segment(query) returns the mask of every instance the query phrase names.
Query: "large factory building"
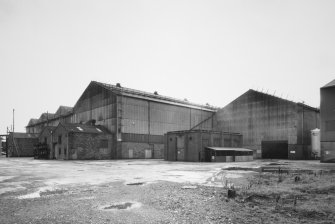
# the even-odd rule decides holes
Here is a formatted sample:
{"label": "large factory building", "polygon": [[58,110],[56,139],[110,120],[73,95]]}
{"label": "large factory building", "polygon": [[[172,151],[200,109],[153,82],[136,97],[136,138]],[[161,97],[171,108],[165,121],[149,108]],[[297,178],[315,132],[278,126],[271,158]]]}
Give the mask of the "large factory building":
{"label": "large factory building", "polygon": [[219,131],[232,132],[237,132],[243,134],[243,147],[252,149],[255,158],[292,159],[306,159],[315,158],[312,152],[311,145],[311,130],[320,127],[320,115],[319,110],[301,103],[297,103],[267,94],[253,90],[249,90],[222,109],[218,110],[216,117],[217,121],[215,129]]}
{"label": "large factory building", "polygon": [[321,102],[320,106],[321,116],[321,162],[335,162],[335,79],[320,89],[321,95]]}
{"label": "large factory building", "polygon": [[204,130],[211,130],[213,127],[213,119],[216,109],[213,107],[191,103],[186,100],[180,100],[160,95],[157,92],[151,93],[125,88],[118,84],[113,85],[92,81],[85,90],[73,108],[69,108],[62,113],[59,113],[50,117],[41,116],[40,120],[31,120],[27,127],[27,132],[32,133],[41,132],[44,126],[56,126],[60,123],[72,123],[92,125],[101,125],[108,129],[114,140],[110,145],[111,149],[110,159],[152,158],[163,158],[164,142],[164,134],[170,131],[174,131],[196,129],[199,127]]}

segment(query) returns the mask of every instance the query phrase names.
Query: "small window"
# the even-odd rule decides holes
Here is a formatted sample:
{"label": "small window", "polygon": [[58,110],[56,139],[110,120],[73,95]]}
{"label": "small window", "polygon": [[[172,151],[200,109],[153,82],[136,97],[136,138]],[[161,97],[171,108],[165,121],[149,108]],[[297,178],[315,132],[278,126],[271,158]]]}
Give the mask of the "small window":
{"label": "small window", "polygon": [[44,143],[47,143],[47,137],[44,137]]}
{"label": "small window", "polygon": [[58,137],[58,144],[61,144],[62,142],[62,136],[60,134]]}
{"label": "small window", "polygon": [[67,153],[67,148],[64,148],[64,155],[68,154]]}
{"label": "small window", "polygon": [[59,146],[59,155],[61,155],[61,148]]}
{"label": "small window", "polygon": [[170,141],[172,141],[172,138],[170,138]]}
{"label": "small window", "polygon": [[190,142],[192,140],[192,136],[190,136],[189,138]]}

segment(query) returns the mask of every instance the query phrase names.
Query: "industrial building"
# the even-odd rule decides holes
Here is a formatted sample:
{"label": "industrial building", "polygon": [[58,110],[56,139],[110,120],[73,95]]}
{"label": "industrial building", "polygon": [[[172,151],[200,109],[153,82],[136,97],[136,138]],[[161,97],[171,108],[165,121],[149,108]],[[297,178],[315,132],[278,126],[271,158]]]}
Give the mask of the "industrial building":
{"label": "industrial building", "polygon": [[47,152],[42,154],[46,154],[48,156],[43,156],[44,158],[49,159],[54,159],[55,157],[54,150],[56,142],[56,140],[54,140],[54,134],[53,136],[54,130],[57,128],[54,126],[45,126],[39,135],[39,143],[38,150],[39,152],[35,152],[35,154],[41,154],[40,152],[41,151]]}
{"label": "industrial building", "polygon": [[[156,92],[150,93],[122,87],[120,84],[113,85],[92,81],[85,90],[73,108],[68,107],[62,111],[60,109],[54,114],[42,114],[39,119],[31,119],[26,128],[27,133],[41,133],[44,127],[49,126],[56,126],[60,124],[89,124],[100,125],[106,128],[112,136],[112,142],[108,144],[110,152],[108,159],[154,158],[163,158],[164,146],[164,134],[170,131],[197,129],[210,130],[213,128],[214,116],[217,108],[192,103],[185,100],[176,99],[160,95]],[[44,138],[39,140],[44,142]],[[53,143],[52,144],[56,143],[54,138]]]}
{"label": "industrial building", "polygon": [[335,79],[320,89],[321,99],[320,107],[321,117],[321,162],[335,162]]}
{"label": "industrial building", "polygon": [[113,137],[105,127],[101,126],[78,124],[69,124],[71,123],[64,124],[60,123],[54,130],[52,136],[56,141],[53,145],[51,149],[51,154],[53,158],[58,159],[70,160],[73,159],[110,159],[112,151]]}
{"label": "industrial building", "polygon": [[302,103],[297,103],[268,94],[253,90],[249,90],[223,108],[217,111],[216,116],[216,120],[214,129],[218,131],[229,132],[235,132],[243,134],[243,147],[254,150],[254,158],[291,159],[310,159],[316,157],[312,154],[311,135],[311,129],[320,128],[320,114],[319,109],[308,106]]}
{"label": "industrial building", "polygon": [[40,134],[44,128],[45,127],[52,126],[56,126],[60,123],[70,123],[72,114],[72,107],[64,106],[60,106],[54,114],[52,113],[42,113],[40,117],[37,119],[33,118],[31,119],[26,127],[26,133],[33,133]]}
{"label": "industrial building", "polygon": [[[252,150],[245,149],[241,149],[243,142],[243,135],[236,133],[232,133],[212,131],[202,130],[187,130],[183,131],[168,132],[166,135],[165,150],[164,160],[173,161],[211,162],[221,162],[244,161],[252,160]],[[241,151],[249,153],[236,153]],[[243,155],[247,155],[247,157],[242,158]]]}
{"label": "industrial building", "polygon": [[16,133],[10,132],[6,140],[7,144],[7,155],[10,157],[32,157],[34,154],[34,145],[38,143],[38,135],[36,134],[22,133],[14,132]]}

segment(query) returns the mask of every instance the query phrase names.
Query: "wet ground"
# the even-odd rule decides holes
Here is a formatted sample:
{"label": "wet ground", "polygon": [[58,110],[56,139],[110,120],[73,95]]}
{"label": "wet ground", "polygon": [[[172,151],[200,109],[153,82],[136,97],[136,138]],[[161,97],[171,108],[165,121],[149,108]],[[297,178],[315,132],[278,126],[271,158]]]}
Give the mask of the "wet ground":
{"label": "wet ground", "polygon": [[[305,180],[309,180],[318,186],[318,182],[326,184],[328,188],[319,189],[327,192],[328,199],[332,204],[334,200],[333,183],[330,179],[334,178],[335,164],[323,164],[318,161],[258,160],[250,162],[236,163],[204,163],[170,162],[159,160],[130,160],[108,161],[70,161],[36,160],[29,158],[7,158],[1,157],[0,163],[0,223],[255,223],[259,222],[267,215],[262,214],[243,219],[233,212],[231,208],[237,208],[254,213],[254,211],[237,202],[245,200],[249,204],[268,198],[265,204],[271,203],[276,196],[276,192],[263,193],[243,190],[253,185],[256,190],[265,185],[275,184],[278,189],[279,178],[284,190],[289,189],[294,182],[294,178],[298,176]],[[225,189],[232,186],[239,190],[240,198],[235,200],[227,200]],[[272,218],[272,222],[282,223],[281,213],[277,212]],[[332,220],[332,213],[324,212],[326,216],[318,216],[318,220]],[[283,221],[290,223],[300,223],[301,219],[291,218]],[[306,199],[308,195],[302,187],[299,191]]]}

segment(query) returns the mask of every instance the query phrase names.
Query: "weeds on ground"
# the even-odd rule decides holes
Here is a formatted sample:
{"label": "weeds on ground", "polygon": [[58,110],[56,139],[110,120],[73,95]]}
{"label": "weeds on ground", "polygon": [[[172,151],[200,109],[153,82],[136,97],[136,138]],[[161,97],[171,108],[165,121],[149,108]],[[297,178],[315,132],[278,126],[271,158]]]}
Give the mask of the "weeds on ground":
{"label": "weeds on ground", "polygon": [[284,215],[287,219],[295,218],[300,220],[315,221],[325,221],[330,223],[335,222],[335,178],[333,174],[324,172],[306,173],[293,172],[291,173],[263,173],[261,172],[253,178],[248,179],[248,184],[241,186],[235,186],[233,182],[227,178],[222,173],[221,181],[223,188],[228,190],[233,188],[236,192],[236,202],[251,208],[258,207],[264,211]]}

